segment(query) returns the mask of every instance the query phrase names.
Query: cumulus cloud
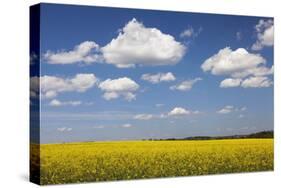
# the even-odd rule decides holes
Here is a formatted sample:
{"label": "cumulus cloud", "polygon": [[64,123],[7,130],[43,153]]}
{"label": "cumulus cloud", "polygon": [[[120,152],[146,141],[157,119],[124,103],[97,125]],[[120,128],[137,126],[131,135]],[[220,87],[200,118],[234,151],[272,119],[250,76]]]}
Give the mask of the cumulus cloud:
{"label": "cumulus cloud", "polygon": [[138,90],[139,86],[137,83],[129,78],[125,77],[121,77],[123,78],[113,79],[108,79],[100,83],[98,87],[103,91],[105,92],[103,96],[105,98],[103,99],[110,100],[115,99],[120,97],[124,97],[125,100],[130,101],[136,99],[136,94],[134,93]]}
{"label": "cumulus cloud", "polygon": [[52,106],[56,107],[61,106],[66,106],[68,105],[73,106],[77,106],[82,104],[82,102],[80,101],[60,101],[56,99],[52,99],[54,100],[50,101],[49,105]]}
{"label": "cumulus cloud", "polygon": [[269,87],[273,85],[273,81],[271,80],[267,77],[251,77],[246,79],[241,83],[241,86],[244,88],[258,88]]}
{"label": "cumulus cloud", "polygon": [[[234,51],[228,47],[222,49],[216,54],[205,60],[201,67],[204,72],[211,72],[211,74],[216,75],[229,75],[232,77],[239,77],[237,78],[245,77],[252,74],[255,75],[256,71],[260,74],[260,66],[262,67],[261,68],[265,69],[264,64],[265,66],[266,60],[261,56],[262,55],[249,53],[246,49],[242,48],[238,48],[238,49]],[[268,72],[264,72],[265,75]]]}
{"label": "cumulus cloud", "polygon": [[168,116],[183,116],[191,114],[191,111],[187,109],[180,107],[175,107],[175,108],[171,110],[168,114]]}
{"label": "cumulus cloud", "polygon": [[170,72],[166,73],[162,73],[152,74],[143,74],[141,77],[142,80],[145,80],[150,82],[154,84],[162,82],[168,82],[176,80],[176,77]]}
{"label": "cumulus cloud", "polygon": [[256,54],[250,53],[244,48],[239,48],[234,51],[228,47],[222,49],[216,54],[205,60],[201,67],[204,72],[209,72],[214,75],[225,75],[231,77],[224,80],[220,83],[220,87],[224,88],[233,87],[243,86],[242,85],[246,78],[250,76],[254,78],[265,77],[273,74],[274,70],[274,65],[270,68],[266,67],[266,61],[260,54]]}
{"label": "cumulus cloud", "polygon": [[138,114],[134,116],[134,119],[139,120],[149,120],[153,118],[154,116],[151,114]]}
{"label": "cumulus cloud", "polygon": [[196,79],[187,80],[180,83],[176,85],[170,87],[171,90],[188,91],[191,90],[194,84],[197,82],[202,80],[202,78],[194,78]]}
{"label": "cumulus cloud", "polygon": [[274,29],[273,20],[269,19],[270,20],[265,20],[261,19],[257,25],[255,26],[255,30],[257,34],[257,41],[252,45],[251,49],[256,51],[259,50],[263,49],[263,47],[267,47],[275,45],[274,44]]}
{"label": "cumulus cloud", "polygon": [[181,60],[184,55],[186,51],[186,47],[179,42],[171,35],[162,33],[159,29],[155,28],[150,28],[145,26],[134,18],[125,25],[120,31],[117,37],[105,46],[101,48],[102,53],[106,63],[112,64],[119,68],[125,68],[134,67],[138,64],[139,65],[148,65],[152,66],[163,65],[172,65],[176,64]]}
{"label": "cumulus cloud", "polygon": [[72,64],[76,63],[81,62],[88,64],[95,62],[101,62],[102,60],[102,56],[99,51],[100,50],[99,45],[92,41],[85,41],[74,47],[74,49],[69,51],[60,51],[56,52],[48,51],[43,55],[43,58],[50,64]]}
{"label": "cumulus cloud", "polygon": [[79,92],[84,92],[92,87],[96,84],[98,80],[94,74],[77,74],[75,77],[71,78],[64,78],[53,76],[49,76],[45,75],[40,78],[41,94],[43,98],[52,98],[57,97],[58,93],[74,91]]}
{"label": "cumulus cloud", "polygon": [[222,81],[221,80],[220,87],[223,88],[236,87],[240,86],[240,84],[242,80],[243,79],[235,78],[228,78],[226,79]]}

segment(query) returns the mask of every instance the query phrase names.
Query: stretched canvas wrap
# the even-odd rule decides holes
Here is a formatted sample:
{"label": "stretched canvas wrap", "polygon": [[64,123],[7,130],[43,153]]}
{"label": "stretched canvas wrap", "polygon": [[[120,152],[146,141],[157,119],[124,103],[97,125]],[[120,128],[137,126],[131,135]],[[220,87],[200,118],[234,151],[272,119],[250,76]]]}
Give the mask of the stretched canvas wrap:
{"label": "stretched canvas wrap", "polygon": [[51,4],[42,3],[30,7],[30,180],[40,185],[139,179],[264,171],[272,171],[274,167],[273,132],[273,69],[274,19],[269,17],[240,16],[166,11]]}

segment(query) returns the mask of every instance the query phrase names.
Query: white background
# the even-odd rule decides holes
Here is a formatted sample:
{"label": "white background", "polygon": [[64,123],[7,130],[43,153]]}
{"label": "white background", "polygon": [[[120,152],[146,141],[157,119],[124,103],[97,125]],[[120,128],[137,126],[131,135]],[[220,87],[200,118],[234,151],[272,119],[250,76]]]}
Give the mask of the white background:
{"label": "white background", "polygon": [[[6,1],[1,1],[0,12],[0,110],[0,178],[0,187],[39,187],[28,182],[28,168],[29,120],[28,108],[29,102],[29,79],[28,75],[29,71],[29,13],[28,6],[40,2],[33,0],[8,0]],[[88,187],[107,188],[146,187],[195,187],[199,188],[224,187],[232,188],[243,187],[278,187],[281,177],[281,149],[280,138],[281,134],[279,113],[281,112],[280,104],[280,72],[280,39],[281,35],[280,22],[280,5],[278,5],[279,0],[112,0],[78,1],[63,0],[51,1],[44,2],[58,2],[63,3],[97,5],[119,7],[173,10],[196,12],[216,13],[246,15],[265,16],[275,16],[275,53],[275,89],[275,172],[222,175],[216,175],[200,177],[169,178],[149,180],[126,181],[103,183],[93,183],[70,185],[65,185],[62,187]]]}

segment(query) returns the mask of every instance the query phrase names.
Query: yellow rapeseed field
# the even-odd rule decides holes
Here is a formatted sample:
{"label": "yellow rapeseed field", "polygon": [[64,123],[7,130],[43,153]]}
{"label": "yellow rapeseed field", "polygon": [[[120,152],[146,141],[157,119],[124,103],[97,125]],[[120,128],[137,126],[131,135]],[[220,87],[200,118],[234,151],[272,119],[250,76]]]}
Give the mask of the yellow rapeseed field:
{"label": "yellow rapeseed field", "polygon": [[40,172],[40,178],[41,184],[55,184],[115,180],[134,179],[163,177],[186,176],[226,173],[265,171],[273,170],[273,139],[231,139],[227,140],[191,141],[131,141],[109,142],[93,142],[60,144],[40,144],[40,161],[41,167]]}

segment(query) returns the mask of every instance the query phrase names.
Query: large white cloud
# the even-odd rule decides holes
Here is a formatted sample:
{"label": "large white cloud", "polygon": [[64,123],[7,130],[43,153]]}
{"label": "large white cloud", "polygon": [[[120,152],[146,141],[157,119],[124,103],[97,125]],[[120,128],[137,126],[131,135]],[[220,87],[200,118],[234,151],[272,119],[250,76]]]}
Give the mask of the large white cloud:
{"label": "large white cloud", "polygon": [[168,82],[176,80],[176,77],[170,72],[166,73],[162,73],[152,74],[143,74],[141,77],[142,80],[145,80],[150,82],[154,84],[162,82]]}
{"label": "large white cloud", "polygon": [[53,76],[47,76],[47,75],[40,77],[40,86],[41,94],[43,98],[51,98],[56,97],[58,93],[74,91],[79,92],[84,92],[95,85],[96,84],[98,80],[94,74],[77,74],[75,77],[71,78],[64,78]]}
{"label": "large white cloud", "polygon": [[136,96],[135,92],[138,90],[139,86],[137,83],[129,78],[125,77],[121,77],[123,78],[113,79],[108,79],[100,83],[98,87],[103,91],[105,92],[103,96],[106,100],[109,100],[118,98],[122,96],[123,97],[128,101],[134,100],[136,97]]}
{"label": "large white cloud", "polygon": [[227,78],[220,83],[220,87],[224,88],[241,86],[242,82],[248,77],[265,77],[273,74],[274,70],[274,66],[268,68],[266,65],[266,61],[260,54],[256,54],[250,53],[244,48],[239,48],[234,51],[228,47],[219,50],[219,52],[205,60],[201,67],[204,72],[209,72],[214,75],[222,75],[231,77]]}
{"label": "large white cloud", "polygon": [[273,20],[269,19],[270,20],[264,20],[262,19],[258,21],[260,22],[255,26],[255,28],[257,35],[257,40],[252,46],[252,50],[260,50],[264,48],[262,47],[269,46],[273,46],[274,44],[274,29]]}
{"label": "large white cloud", "polygon": [[89,63],[98,62],[102,61],[102,57],[99,52],[99,45],[92,41],[85,41],[80,44],[74,47],[74,49],[69,51],[59,51],[57,52],[47,51],[43,56],[46,61],[51,64],[71,64],[75,63],[82,62],[89,64]]}
{"label": "large white cloud", "polygon": [[176,85],[170,87],[171,90],[188,91],[191,90],[194,84],[197,82],[202,80],[202,78],[194,78],[196,79],[187,80],[180,83]]}
{"label": "large white cloud", "polygon": [[112,64],[120,68],[126,68],[133,67],[137,65],[149,65],[153,66],[160,65],[172,65],[176,64],[181,60],[184,55],[186,51],[186,47],[179,42],[175,40],[173,36],[166,34],[162,33],[159,29],[146,27],[141,23],[134,18],[125,25],[119,33],[117,37],[113,39],[110,43],[103,47],[101,49],[106,63]]}

